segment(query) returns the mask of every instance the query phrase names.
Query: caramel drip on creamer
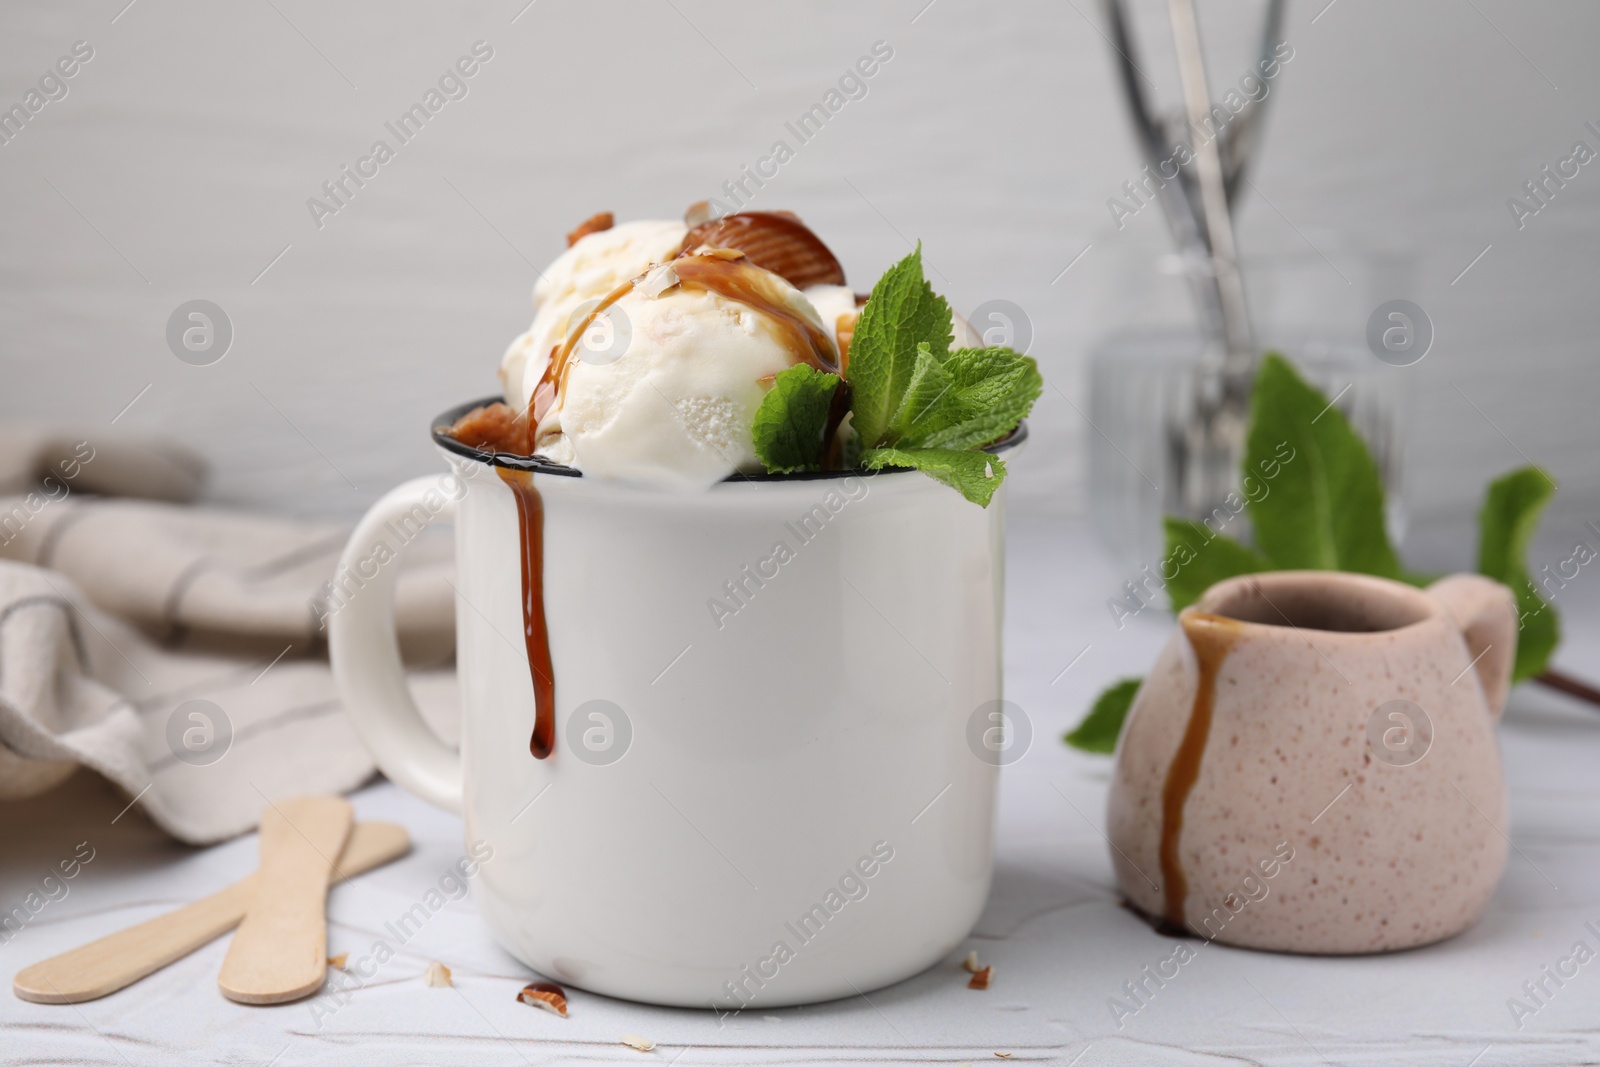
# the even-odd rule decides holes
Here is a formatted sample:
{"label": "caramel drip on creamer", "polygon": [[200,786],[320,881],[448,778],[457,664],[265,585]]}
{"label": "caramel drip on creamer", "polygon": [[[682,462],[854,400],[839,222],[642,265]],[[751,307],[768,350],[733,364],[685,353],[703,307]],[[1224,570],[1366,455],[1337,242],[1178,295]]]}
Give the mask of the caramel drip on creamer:
{"label": "caramel drip on creamer", "polygon": [[497,473],[513,492],[519,521],[522,603],[525,643],[535,699],[535,716],[529,749],[535,758],[544,759],[551,755],[555,741],[554,681],[544,600],[543,580],[544,558],[543,502],[530,472],[497,467]]}
{"label": "caramel drip on creamer", "polygon": [[1191,611],[1182,618],[1183,630],[1195,654],[1198,675],[1192,710],[1177,751],[1168,770],[1162,792],[1162,822],[1159,854],[1165,902],[1164,918],[1179,929],[1187,929],[1184,914],[1188,887],[1179,852],[1183,827],[1184,807],[1198,778],[1212,722],[1219,670],[1239,635],[1239,624],[1230,618]]}

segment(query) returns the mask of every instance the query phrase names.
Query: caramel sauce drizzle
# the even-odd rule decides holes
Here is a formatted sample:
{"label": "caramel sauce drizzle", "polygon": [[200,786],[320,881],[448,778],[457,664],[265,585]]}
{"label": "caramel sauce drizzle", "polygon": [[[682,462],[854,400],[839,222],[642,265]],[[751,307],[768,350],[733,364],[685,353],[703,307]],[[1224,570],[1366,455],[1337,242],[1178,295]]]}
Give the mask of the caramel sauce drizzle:
{"label": "caramel sauce drizzle", "polygon": [[725,259],[713,256],[689,255],[672,261],[671,265],[679,279],[680,286],[686,289],[708,291],[743,304],[762,314],[774,326],[796,362],[805,362],[822,371],[839,374],[833,338],[822,328],[785,301],[780,291],[773,283],[773,275],[747,259]]}
{"label": "caramel sauce drizzle", "polygon": [[529,749],[536,759],[545,759],[553,753],[555,742],[555,715],[553,670],[543,592],[544,546],[544,507],[530,472],[497,467],[497,473],[514,493],[519,521],[521,581],[525,642],[535,698],[535,718]]}
{"label": "caramel sauce drizzle", "polygon": [[1198,778],[1202,759],[1211,728],[1219,669],[1239,637],[1239,626],[1234,620],[1211,614],[1193,612],[1183,618],[1183,630],[1195,654],[1198,671],[1196,690],[1191,713],[1177,751],[1169,767],[1162,791],[1162,823],[1159,853],[1164,893],[1164,918],[1174,926],[1186,930],[1185,908],[1188,886],[1179,851],[1183,827],[1184,807]]}
{"label": "caramel sauce drizzle", "polygon": [[[840,373],[833,341],[823,329],[787,303],[773,282],[773,274],[742,258],[689,254],[669,262],[680,288],[710,292],[746,305],[764,316],[797,362],[805,362],[828,373]],[[529,409],[535,431],[554,405],[558,395],[563,391],[578,342],[596,320],[633,289],[637,279],[630,279],[607,294],[569,333],[562,344],[554,348],[532,396]]]}
{"label": "caramel sauce drizzle", "polygon": [[[711,292],[747,306],[763,315],[795,360],[830,373],[840,373],[833,339],[820,327],[787,303],[774,283],[774,275],[740,255],[702,255],[690,253],[673,260],[671,265],[683,289]],[[535,721],[529,749],[537,760],[550,757],[555,745],[554,681],[543,589],[544,549],[544,507],[530,472],[496,468],[499,475],[515,495],[519,524],[524,635],[535,698]],[[527,413],[529,450],[536,447],[538,426],[550,412],[563,389],[577,343],[599,316],[634,289],[635,278],[609,292],[553,351],[530,400]],[[840,383],[829,419],[829,457],[836,460],[838,424],[848,407],[847,385]],[[597,217],[585,223],[586,227],[603,220]]]}

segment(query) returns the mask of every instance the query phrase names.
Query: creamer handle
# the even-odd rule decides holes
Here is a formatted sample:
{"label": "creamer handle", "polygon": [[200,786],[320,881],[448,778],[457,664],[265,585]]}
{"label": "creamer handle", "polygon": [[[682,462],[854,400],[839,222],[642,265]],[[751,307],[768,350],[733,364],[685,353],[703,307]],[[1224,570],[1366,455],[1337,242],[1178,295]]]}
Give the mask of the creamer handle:
{"label": "creamer handle", "polygon": [[1444,605],[1462,632],[1492,715],[1498,721],[1506,702],[1515,656],[1519,625],[1519,619],[1513,595],[1503,584],[1477,574],[1457,574],[1439,580],[1428,587],[1427,592]]}

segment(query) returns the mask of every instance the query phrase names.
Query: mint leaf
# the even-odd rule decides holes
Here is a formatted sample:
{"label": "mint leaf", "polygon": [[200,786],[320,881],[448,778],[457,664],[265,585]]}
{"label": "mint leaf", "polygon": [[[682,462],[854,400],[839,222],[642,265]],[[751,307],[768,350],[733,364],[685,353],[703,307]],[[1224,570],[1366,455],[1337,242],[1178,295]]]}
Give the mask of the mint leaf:
{"label": "mint leaf", "polygon": [[1493,481],[1488,488],[1479,514],[1480,534],[1478,571],[1510,587],[1516,598],[1520,624],[1512,681],[1517,682],[1543,673],[1559,640],[1559,621],[1555,608],[1541,597],[1528,575],[1525,560],[1538,526],[1540,514],[1556,490],[1552,480],[1537,467],[1523,467]]}
{"label": "mint leaf", "polygon": [[836,375],[819,371],[802,362],[777,374],[754,417],[752,432],[756,454],[768,472],[783,473],[821,469],[826,425],[832,398],[841,380]]}
{"label": "mint leaf", "polygon": [[981,447],[1005,435],[1028,413],[1042,391],[1043,383],[1035,361],[1007,348],[962,349],[950,354],[941,367],[952,386],[952,392],[964,412],[951,408],[949,425],[928,433],[919,440],[903,442],[931,448],[968,448]]}
{"label": "mint leaf", "polygon": [[1537,530],[1540,513],[1556,491],[1554,485],[1544,472],[1535,467],[1523,467],[1490,482],[1479,514],[1480,534],[1478,571],[1510,586],[1515,576],[1525,574],[1525,558]]}
{"label": "mint leaf", "polygon": [[1033,360],[1007,347],[962,348],[950,354],[943,365],[959,393],[974,407],[988,409],[1011,401],[1020,392],[1026,392],[1030,381],[1037,376],[1037,365]]}
{"label": "mint leaf", "polygon": [[1321,392],[1307,383],[1279,353],[1268,353],[1256,378],[1244,472],[1244,486],[1257,545],[1277,568],[1341,569],[1399,579],[1402,571],[1384,526],[1384,493],[1376,467],[1362,439]]}
{"label": "mint leaf", "polygon": [[893,417],[899,411],[916,367],[919,344],[926,344],[935,360],[943,361],[952,344],[951,309],[923,278],[919,243],[914,251],[880,277],[856,323],[846,374],[852,388],[852,421],[856,433],[868,448],[885,442]]}
{"label": "mint leaf", "polygon": [[846,457],[859,450],[859,462],[868,469],[899,467],[917,469],[961,492],[968,500],[987,506],[1006,473],[1003,461],[978,449],[1011,431],[1039,396],[1042,385],[1035,362],[1006,348],[966,349],[952,354],[952,316],[948,305],[923,279],[919,246],[880,278],[856,322],[846,373],[851,389],[851,436],[846,439]]}
{"label": "mint leaf", "polygon": [[935,356],[926,342],[918,344],[913,371],[900,406],[893,418],[887,438],[890,443],[911,445],[935,431],[945,428],[954,423],[975,413],[953,389],[955,384],[946,373],[940,358]]}
{"label": "mint leaf", "polygon": [[940,482],[957,490],[970,501],[986,508],[1005,476],[1005,465],[999,457],[977,450],[875,448],[862,452],[862,465],[869,469],[881,469],[887,467],[910,468],[919,470]]}
{"label": "mint leaf", "polygon": [[1063,736],[1065,742],[1084,751],[1100,754],[1112,754],[1127,714],[1142,682],[1141,678],[1129,678],[1118,682],[1103,692],[1096,700],[1090,711],[1075,729]]}
{"label": "mint leaf", "polygon": [[[1215,534],[1205,524],[1168,516],[1164,519],[1167,553],[1161,568],[1161,577],[1168,582],[1166,588],[1174,613],[1195,602],[1209,587],[1219,581],[1242,574],[1255,573],[1274,569],[1271,561],[1259,552],[1233,539]],[[1171,579],[1166,578],[1167,571],[1175,567],[1177,572]]]}

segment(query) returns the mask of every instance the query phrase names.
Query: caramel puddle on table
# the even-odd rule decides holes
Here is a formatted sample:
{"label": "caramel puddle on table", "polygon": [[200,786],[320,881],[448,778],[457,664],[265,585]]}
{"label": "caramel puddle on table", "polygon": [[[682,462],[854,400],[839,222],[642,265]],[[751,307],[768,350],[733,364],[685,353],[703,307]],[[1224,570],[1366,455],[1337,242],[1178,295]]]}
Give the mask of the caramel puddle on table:
{"label": "caramel puddle on table", "polygon": [[1164,889],[1166,922],[1182,930],[1188,930],[1183,911],[1188,888],[1179,853],[1185,804],[1197,780],[1212,721],[1219,670],[1239,635],[1239,624],[1232,619],[1205,613],[1189,613],[1179,621],[1195,654],[1198,670],[1197,686],[1191,713],[1182,739],[1168,771],[1162,793],[1162,827],[1159,856]]}
{"label": "caramel puddle on table", "polygon": [[529,750],[536,759],[545,759],[553,752],[555,736],[553,668],[550,651],[542,581],[544,565],[544,511],[542,498],[534,484],[531,472],[496,467],[497,473],[513,492],[517,507],[520,540],[522,604],[525,642],[535,698],[535,720]]}

